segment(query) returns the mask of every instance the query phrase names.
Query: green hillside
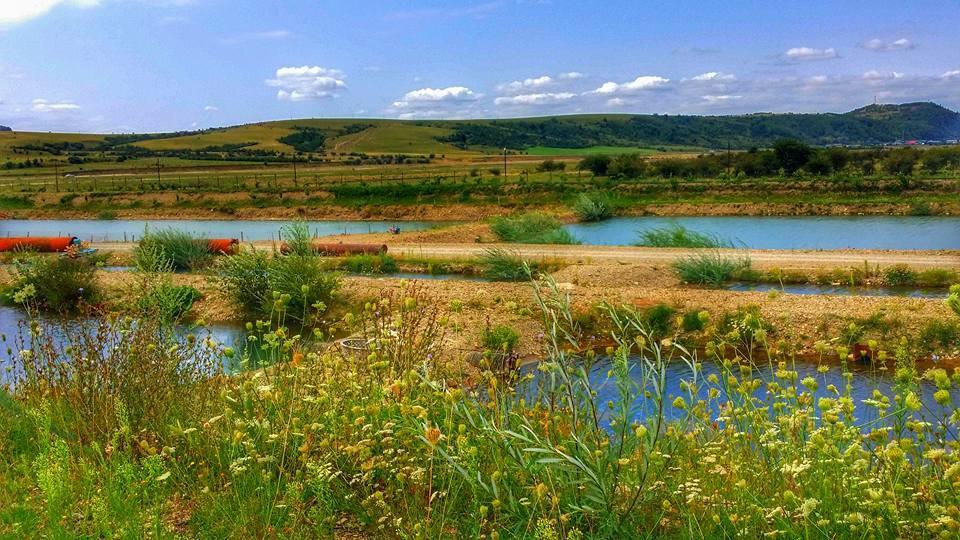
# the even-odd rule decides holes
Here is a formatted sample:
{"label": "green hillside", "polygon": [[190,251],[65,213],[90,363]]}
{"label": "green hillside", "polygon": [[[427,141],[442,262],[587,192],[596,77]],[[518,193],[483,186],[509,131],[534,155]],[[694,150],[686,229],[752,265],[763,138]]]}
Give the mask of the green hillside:
{"label": "green hillside", "polygon": [[960,140],[960,114],[932,103],[911,103],[899,105],[872,105],[841,114],[782,114],[764,113],[724,116],[658,115],[580,115],[517,119],[447,121],[409,121],[374,119],[308,119],[265,122],[188,132],[117,135],[56,134],[0,131],[0,158],[16,167],[33,161],[62,160],[117,160],[152,158],[176,158],[186,160],[264,161],[289,159],[296,152],[314,159],[331,159],[359,155],[451,156],[495,152],[504,147],[539,155],[588,155],[600,148],[618,148],[627,150],[737,148],[765,147],[780,139],[793,138],[814,145],[873,145],[913,139],[934,140]]}

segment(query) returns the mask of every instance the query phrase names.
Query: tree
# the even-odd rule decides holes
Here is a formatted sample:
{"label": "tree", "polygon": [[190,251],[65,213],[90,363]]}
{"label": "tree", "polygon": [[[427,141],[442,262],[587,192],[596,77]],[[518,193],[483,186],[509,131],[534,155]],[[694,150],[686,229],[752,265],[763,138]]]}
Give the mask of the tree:
{"label": "tree", "polygon": [[646,162],[637,154],[622,154],[615,157],[610,163],[607,172],[609,176],[616,176],[628,178],[639,178],[643,176],[646,169]]}
{"label": "tree", "polygon": [[890,152],[884,161],[883,165],[886,172],[902,176],[911,176],[919,159],[919,152],[911,148],[905,148]]}
{"label": "tree", "polygon": [[578,170],[589,170],[596,176],[606,176],[611,162],[610,156],[606,155],[594,155],[584,158],[578,165]]}
{"label": "tree", "polygon": [[788,174],[793,174],[798,170],[805,166],[812,156],[813,152],[811,147],[799,141],[790,139],[784,139],[775,143],[773,149],[780,167]]}

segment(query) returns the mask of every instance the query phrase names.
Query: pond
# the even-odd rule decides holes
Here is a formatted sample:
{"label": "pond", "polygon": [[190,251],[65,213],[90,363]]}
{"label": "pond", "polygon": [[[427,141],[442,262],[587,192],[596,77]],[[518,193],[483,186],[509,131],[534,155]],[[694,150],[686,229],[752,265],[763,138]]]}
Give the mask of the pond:
{"label": "pond", "polygon": [[[147,227],[154,230],[163,229],[174,229],[209,238],[241,238],[245,241],[267,240],[276,239],[281,228],[292,222],[280,220],[85,220],[78,219],[62,220],[8,220],[0,220],[0,237],[21,236],[75,236],[84,241],[98,242],[107,241],[132,241],[141,237]],[[417,231],[444,225],[444,222],[414,221],[306,221],[313,236],[386,232],[392,227],[399,227],[401,231]]]}
{"label": "pond", "polygon": [[[895,385],[892,370],[892,360],[890,371],[882,371],[862,362],[849,362],[850,370],[853,374],[851,396],[856,406],[855,416],[860,424],[865,426],[870,422],[878,421],[879,415],[877,409],[863,404],[863,400],[872,399],[874,390],[878,390],[894,403]],[[817,365],[813,362],[797,360],[796,364],[798,393],[807,390],[798,382],[809,376],[819,384],[814,394],[815,401],[822,397],[837,397],[827,388],[833,384],[843,396],[845,384],[840,365],[831,365],[825,373],[818,372]],[[677,420],[683,418],[685,412],[672,406],[674,398],[681,396],[691,403],[689,394],[681,389],[681,381],[693,381],[692,369],[685,362],[676,359],[666,364],[666,401],[664,411],[667,420]],[[606,359],[601,359],[592,366],[589,375],[591,384],[597,393],[598,403],[604,406],[604,414],[608,416],[607,402],[619,402],[618,383],[611,373],[611,362]],[[954,404],[942,407],[934,400],[933,395],[937,388],[930,380],[923,380],[916,391],[924,406],[922,413],[932,422],[931,415],[939,418],[952,412],[960,401],[960,390],[956,386],[950,391]],[[697,375],[698,399],[706,399],[709,388],[717,388],[720,392],[720,400],[727,401],[727,395],[722,386],[709,384],[707,378],[714,373],[722,380],[729,374],[722,365],[712,361],[703,361],[701,369]],[[656,402],[651,398],[640,397],[630,405],[632,419],[641,420],[656,413]],[[764,361],[753,367],[752,376],[765,382],[776,381],[783,387],[791,384],[773,375],[778,369],[774,362],[773,369]],[[520,368],[522,373],[533,373],[535,377],[528,392],[534,396],[538,386],[545,385],[544,375],[539,372],[537,364],[527,364]],[[643,378],[642,362],[635,358],[630,361],[630,377],[634,383],[642,384]],[[765,401],[765,384],[753,396]],[[718,412],[714,400],[710,416],[716,419]],[[733,367],[734,375],[741,379],[738,367]],[[956,439],[958,434],[954,432],[951,438]],[[765,406],[772,407],[770,403],[764,401]]]}
{"label": "pond", "polygon": [[837,286],[832,285],[802,284],[754,283],[735,282],[724,285],[725,290],[745,292],[758,292],[779,291],[786,294],[805,295],[858,296],[875,296],[941,299],[946,298],[948,290],[943,288],[875,287]]}
{"label": "pond", "polygon": [[633,245],[638,239],[640,231],[667,227],[676,224],[697,232],[708,234],[753,249],[874,249],[921,250],[960,249],[960,217],[943,216],[929,217],[898,216],[820,216],[785,217],[724,216],[720,217],[620,217],[597,223],[577,223],[565,227],[586,245]]}

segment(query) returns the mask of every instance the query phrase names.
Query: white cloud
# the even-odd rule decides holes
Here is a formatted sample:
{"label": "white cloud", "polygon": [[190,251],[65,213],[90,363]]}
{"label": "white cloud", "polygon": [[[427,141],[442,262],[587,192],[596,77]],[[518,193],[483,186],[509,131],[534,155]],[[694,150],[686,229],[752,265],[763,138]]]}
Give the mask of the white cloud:
{"label": "white cloud", "polygon": [[81,108],[77,105],[69,101],[51,102],[45,99],[38,98],[32,101],[31,109],[35,112],[46,113],[73,111]]}
{"label": "white cloud", "polygon": [[386,109],[389,113],[398,115],[400,119],[425,118],[462,118],[474,116],[478,102],[484,96],[464,86],[452,86],[444,88],[423,88],[407,92],[401,99],[394,101],[390,107]]}
{"label": "white cloud", "polygon": [[461,86],[453,86],[445,88],[424,88],[408,92],[403,97],[400,101],[393,102],[394,107],[400,108],[409,107],[416,104],[421,103],[452,102],[463,102],[476,101],[481,96],[475,93],[469,88]]}
{"label": "white cloud", "polygon": [[509,97],[499,97],[494,100],[494,104],[498,106],[522,106],[545,105],[563,103],[575,98],[578,95],[568,92],[560,93],[539,93],[525,94]]}
{"label": "white cloud", "polygon": [[509,83],[498,85],[497,90],[506,93],[513,93],[520,92],[524,90],[539,88],[551,85],[554,81],[553,78],[547,75],[542,75],[542,76],[520,80],[516,80]]}
{"label": "white cloud", "polygon": [[606,101],[606,105],[610,107],[620,107],[626,105],[627,101],[622,98],[612,98]]}
{"label": "white cloud", "polygon": [[735,75],[715,71],[711,71],[695,76],[690,80],[701,82],[731,82],[736,80]]}
{"label": "white cloud", "polygon": [[215,112],[219,111],[219,108],[215,106],[209,105],[205,105],[207,106],[204,106],[203,110],[207,112]]}
{"label": "white cloud", "polygon": [[808,47],[795,47],[786,51],[783,56],[786,60],[793,61],[812,61],[834,59],[840,57],[834,48],[821,49]]}
{"label": "white cloud", "polygon": [[872,39],[863,44],[863,47],[869,50],[880,52],[886,52],[915,49],[916,44],[907,38],[901,38],[891,42],[887,42],[881,39]]}
{"label": "white cloud", "polygon": [[960,79],[960,70],[951,70],[942,74],[940,78],[948,80],[953,79]]}
{"label": "white cloud", "polygon": [[96,6],[100,4],[100,0],[0,0],[0,25],[7,25],[21,23],[46,14],[59,5],[67,5],[84,8]]}
{"label": "white cloud", "polygon": [[872,70],[865,72],[861,77],[866,80],[871,81],[894,79],[902,79],[905,75],[900,72],[881,72],[877,70]]}
{"label": "white cloud", "polygon": [[591,93],[604,95],[623,94],[629,94],[641,91],[662,88],[670,82],[670,79],[657,76],[640,76],[632,81],[622,83],[610,82],[606,82]]}
{"label": "white cloud", "polygon": [[741,95],[705,95],[701,98],[708,104],[715,104],[722,103],[735,100],[739,100],[744,97]]}
{"label": "white cloud", "polygon": [[561,73],[558,76],[559,79],[569,80],[573,80],[583,78],[584,74],[580,72],[574,71],[567,72]]}
{"label": "white cloud", "polygon": [[277,100],[297,102],[337,97],[337,92],[346,88],[344,73],[336,69],[331,69],[318,66],[302,66],[298,67],[282,67],[277,69],[273,79],[268,79],[264,82],[269,86],[278,88]]}

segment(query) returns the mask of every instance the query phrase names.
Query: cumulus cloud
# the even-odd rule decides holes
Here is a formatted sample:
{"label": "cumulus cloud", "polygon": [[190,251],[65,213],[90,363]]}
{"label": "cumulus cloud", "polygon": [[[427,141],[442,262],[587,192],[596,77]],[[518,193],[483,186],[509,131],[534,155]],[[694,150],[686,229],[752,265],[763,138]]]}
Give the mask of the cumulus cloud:
{"label": "cumulus cloud", "polygon": [[299,67],[282,67],[277,69],[273,79],[268,79],[264,82],[269,86],[278,88],[277,99],[284,101],[300,102],[335,97],[339,96],[337,92],[346,88],[344,73],[336,69],[331,69],[318,66],[301,66]]}
{"label": "cumulus cloud", "polygon": [[814,61],[834,59],[839,57],[835,48],[825,48],[825,49],[806,47],[796,47],[787,50],[783,55],[783,59],[790,61]]}
{"label": "cumulus cloud", "polygon": [[658,76],[640,76],[632,81],[622,83],[618,83],[610,81],[604,83],[591,93],[603,95],[628,94],[661,88],[670,83],[670,79]]}
{"label": "cumulus cloud", "polygon": [[942,73],[941,78],[946,80],[955,79],[960,79],[960,70],[952,70]]}
{"label": "cumulus cloud", "polygon": [[464,86],[452,86],[444,88],[423,88],[407,92],[401,99],[393,102],[388,112],[399,115],[401,119],[420,118],[459,118],[471,115],[474,104],[484,96]]}
{"label": "cumulus cloud", "polygon": [[901,38],[891,42],[888,42],[881,39],[872,39],[863,44],[863,48],[877,52],[885,52],[907,50],[914,49],[917,44],[906,38]]}
{"label": "cumulus cloud", "polygon": [[565,92],[559,93],[539,93],[523,94],[507,97],[499,97],[494,100],[494,104],[498,106],[532,106],[558,104],[567,102],[577,96],[577,94]]}
{"label": "cumulus cloud", "polygon": [[879,81],[891,79],[900,79],[904,77],[904,73],[898,72],[881,72],[877,70],[869,70],[862,75],[862,79],[869,81]]}
{"label": "cumulus cloud", "polygon": [[554,83],[554,79],[546,74],[538,77],[529,78],[522,80],[516,80],[509,83],[498,85],[497,90],[506,93],[514,93],[537,88],[548,86]]}
{"label": "cumulus cloud", "polygon": [[207,106],[204,106],[203,110],[207,112],[215,112],[219,111],[219,108],[215,106],[209,105],[205,105]]}
{"label": "cumulus cloud", "polygon": [[51,102],[45,99],[37,98],[32,101],[31,108],[34,112],[45,113],[73,111],[81,108],[79,106],[69,101]]}

